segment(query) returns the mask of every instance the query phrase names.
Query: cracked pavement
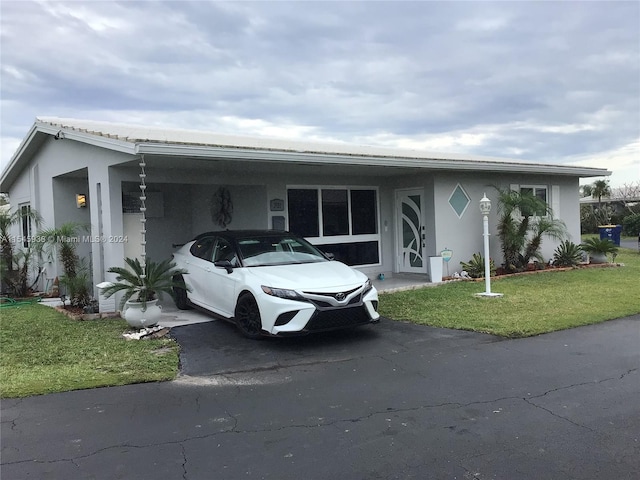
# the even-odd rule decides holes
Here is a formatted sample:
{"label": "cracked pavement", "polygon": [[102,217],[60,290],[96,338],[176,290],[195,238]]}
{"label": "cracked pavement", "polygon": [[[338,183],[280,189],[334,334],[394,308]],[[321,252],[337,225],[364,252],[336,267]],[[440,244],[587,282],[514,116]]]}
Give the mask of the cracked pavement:
{"label": "cracked pavement", "polygon": [[1,479],[278,479],[636,479],[640,468],[640,315],[599,324],[525,339],[503,340],[484,334],[422,327],[383,319],[380,324],[350,331],[296,338],[249,341],[238,336],[232,326],[222,322],[193,324],[171,330],[181,345],[181,375],[176,381],[89,390],[1,401]]}

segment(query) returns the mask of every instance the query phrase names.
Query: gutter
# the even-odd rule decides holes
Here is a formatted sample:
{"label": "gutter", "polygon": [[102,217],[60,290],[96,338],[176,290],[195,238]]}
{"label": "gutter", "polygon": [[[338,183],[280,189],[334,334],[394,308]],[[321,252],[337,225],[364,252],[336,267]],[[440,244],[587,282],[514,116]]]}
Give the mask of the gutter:
{"label": "gutter", "polygon": [[301,152],[230,147],[200,146],[142,142],[136,144],[135,153],[141,155],[176,156],[196,158],[209,158],[230,159],[242,161],[325,165],[335,165],[374,166],[396,168],[413,168],[423,170],[485,171],[515,173],[543,173],[584,177],[609,176],[612,172],[599,168],[513,162],[484,160],[455,160],[449,159],[343,154],[334,154],[314,152]]}

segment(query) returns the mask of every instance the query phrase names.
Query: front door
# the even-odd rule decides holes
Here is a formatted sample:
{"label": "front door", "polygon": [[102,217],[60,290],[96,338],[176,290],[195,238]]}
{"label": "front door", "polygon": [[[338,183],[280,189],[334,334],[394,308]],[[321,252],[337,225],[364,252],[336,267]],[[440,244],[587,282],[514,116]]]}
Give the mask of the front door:
{"label": "front door", "polygon": [[398,272],[417,273],[426,273],[426,263],[424,257],[425,238],[423,192],[422,188],[412,190],[398,190],[396,196],[398,242],[399,265]]}

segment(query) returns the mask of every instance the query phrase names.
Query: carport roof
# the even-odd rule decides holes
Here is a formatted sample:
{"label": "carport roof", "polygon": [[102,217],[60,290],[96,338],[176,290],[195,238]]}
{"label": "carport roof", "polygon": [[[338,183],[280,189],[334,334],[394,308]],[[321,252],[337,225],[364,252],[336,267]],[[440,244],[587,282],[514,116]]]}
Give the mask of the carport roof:
{"label": "carport roof", "polygon": [[243,160],[322,164],[343,164],[386,167],[398,167],[437,170],[512,172],[563,175],[582,177],[606,176],[612,174],[607,169],[537,163],[514,159],[486,157],[466,154],[439,153],[426,151],[357,145],[345,143],[324,143],[307,141],[228,135],[200,131],[139,126],[108,122],[51,117],[39,117],[12,158],[1,179],[2,190],[15,180],[21,168],[21,158],[36,150],[47,135],[74,140],[134,155],[146,154],[151,155],[202,158],[223,158]]}

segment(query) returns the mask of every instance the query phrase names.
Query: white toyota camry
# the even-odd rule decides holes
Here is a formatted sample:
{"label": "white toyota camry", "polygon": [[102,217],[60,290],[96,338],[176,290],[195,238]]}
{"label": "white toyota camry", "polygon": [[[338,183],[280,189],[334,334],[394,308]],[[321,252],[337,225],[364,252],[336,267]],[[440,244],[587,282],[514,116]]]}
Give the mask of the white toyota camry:
{"label": "white toyota camry", "polygon": [[176,265],[189,271],[183,277],[188,290],[180,289],[175,290],[177,307],[184,310],[193,304],[234,322],[242,333],[249,338],[257,338],[263,335],[290,335],[345,328],[379,321],[377,292],[366,275],[342,263],[335,261],[305,240],[290,233],[279,231],[221,231],[201,234],[177,250],[173,256]]}

